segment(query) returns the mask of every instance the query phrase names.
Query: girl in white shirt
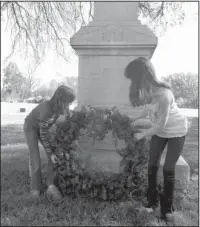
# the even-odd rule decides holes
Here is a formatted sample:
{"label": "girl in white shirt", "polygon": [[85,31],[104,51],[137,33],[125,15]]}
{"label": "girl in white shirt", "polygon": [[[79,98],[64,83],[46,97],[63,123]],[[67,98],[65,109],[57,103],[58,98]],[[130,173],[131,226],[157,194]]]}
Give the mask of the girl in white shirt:
{"label": "girl in white shirt", "polygon": [[188,129],[187,119],[182,114],[176,104],[170,85],[158,79],[152,64],[147,58],[140,57],[129,63],[125,70],[125,76],[131,80],[129,95],[130,100],[133,106],[135,106],[139,104],[143,94],[145,94],[152,98],[152,102],[150,104],[146,104],[144,110],[136,116],[133,116],[134,120],[148,116],[152,123],[152,128],[139,130],[141,131],[135,134],[135,138],[138,140],[148,136],[152,136],[151,138],[149,158],[148,169],[148,188],[147,192],[148,208],[157,208],[159,200],[159,195],[157,181],[157,173],[159,168],[161,155],[167,143],[168,144],[165,162],[163,169],[164,183],[164,189],[162,194],[160,194],[161,210],[161,217],[166,220],[174,210],[173,204],[175,180],[175,166],[181,154]]}

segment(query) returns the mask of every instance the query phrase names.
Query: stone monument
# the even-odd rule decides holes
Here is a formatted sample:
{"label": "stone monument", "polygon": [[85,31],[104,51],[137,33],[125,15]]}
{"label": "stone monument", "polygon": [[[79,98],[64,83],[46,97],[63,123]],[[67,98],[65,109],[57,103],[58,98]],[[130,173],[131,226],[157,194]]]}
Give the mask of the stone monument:
{"label": "stone monument", "polygon": [[137,14],[138,2],[94,2],[94,19],[90,22],[88,26],[83,27],[72,37],[70,42],[72,47],[74,48],[79,57],[78,97],[78,106],[87,105],[102,107],[111,107],[115,105],[122,111],[126,113],[131,109],[130,103],[128,99],[129,81],[124,76],[124,72],[126,65],[136,57],[141,56],[151,58],[157,45],[157,37],[144,25],[137,19]]}
{"label": "stone monument", "polygon": [[[78,94],[78,107],[84,105],[88,105],[105,108],[106,107],[110,108],[116,106],[122,112],[128,115],[133,114],[137,109],[133,110],[128,98],[129,88],[129,80],[126,79],[124,75],[124,71],[129,62],[140,56],[151,58],[157,45],[157,38],[149,28],[141,23],[138,19],[138,2],[94,2],[94,18],[88,25],[81,28],[70,40],[71,45],[79,56]],[[102,147],[105,153],[106,148],[110,150],[109,144],[106,147],[106,140],[97,144],[97,152]],[[189,173],[187,168],[185,168],[185,174],[176,177],[184,177],[183,180],[188,179]],[[116,166],[117,166],[121,158],[112,156],[109,160],[115,160]],[[97,160],[99,161],[103,154],[97,153]],[[182,158],[178,161],[177,166],[182,166]],[[87,149],[87,145],[83,143],[82,146]],[[162,168],[163,159],[161,160],[161,166]],[[111,138],[107,138],[108,142]],[[113,154],[117,155],[115,151]]]}

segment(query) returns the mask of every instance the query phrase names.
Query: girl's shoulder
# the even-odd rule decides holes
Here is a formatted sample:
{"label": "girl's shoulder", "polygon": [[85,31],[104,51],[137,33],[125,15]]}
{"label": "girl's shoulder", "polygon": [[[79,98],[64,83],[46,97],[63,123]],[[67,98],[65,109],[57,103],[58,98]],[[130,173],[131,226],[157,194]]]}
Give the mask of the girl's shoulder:
{"label": "girl's shoulder", "polygon": [[173,99],[174,96],[172,90],[167,88],[162,88],[160,91],[158,96],[156,97],[158,98],[162,101],[166,100],[170,100]]}
{"label": "girl's shoulder", "polygon": [[175,98],[174,97],[172,90],[167,88],[164,88],[163,91],[161,98],[162,101],[171,101]]}
{"label": "girl's shoulder", "polygon": [[47,101],[44,102],[38,105],[38,110],[40,114],[39,113],[40,117],[40,120],[46,120],[50,118],[51,118],[52,114],[53,116],[52,109],[49,102]]}
{"label": "girl's shoulder", "polygon": [[162,104],[168,105],[172,104],[174,99],[174,96],[171,90],[166,88],[162,88],[162,89],[160,88],[159,92],[154,96],[151,104],[157,104],[157,106],[164,105]]}

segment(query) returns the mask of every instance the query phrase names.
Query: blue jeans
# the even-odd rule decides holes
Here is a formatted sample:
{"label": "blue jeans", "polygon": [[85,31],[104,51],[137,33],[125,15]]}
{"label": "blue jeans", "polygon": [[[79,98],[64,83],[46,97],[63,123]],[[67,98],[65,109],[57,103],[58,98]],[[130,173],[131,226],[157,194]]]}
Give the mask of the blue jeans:
{"label": "blue jeans", "polygon": [[185,136],[181,137],[167,138],[162,138],[158,136],[154,135],[151,140],[150,147],[149,159],[148,168],[148,183],[147,198],[149,202],[149,206],[156,205],[157,207],[158,203],[157,178],[157,173],[159,169],[160,162],[161,156],[166,145],[167,143],[168,145],[167,152],[163,169],[164,183],[164,202],[162,202],[162,210],[164,210],[164,212],[170,212],[174,209],[172,209],[173,205],[174,190],[175,184],[175,167],[178,160],[181,154],[183,147],[185,139]]}
{"label": "blue jeans", "polygon": [[166,144],[168,144],[166,157],[163,169],[167,171],[173,171],[175,170],[175,166],[180,156],[183,149],[184,144],[185,140],[185,136],[181,137],[167,138],[163,138],[156,135],[153,135],[150,143],[150,147],[149,162],[148,167],[150,168],[154,166],[158,167],[159,168],[160,163],[160,159]]}
{"label": "blue jeans", "polygon": [[[42,144],[38,131],[33,129],[25,123],[24,126],[24,132],[26,140],[29,150],[29,172],[31,180],[31,190],[41,190],[42,182],[41,164],[40,153],[38,143],[40,140],[41,144]],[[48,165],[47,184],[48,186],[52,184],[54,184],[53,171],[53,165],[50,159],[49,158]]]}
{"label": "blue jeans", "polygon": [[161,156],[166,145],[167,143],[168,145],[167,152],[163,169],[164,180],[166,180],[165,176],[171,174],[173,177],[172,181],[174,181],[175,173],[175,167],[178,160],[181,154],[184,144],[185,140],[185,136],[181,137],[167,138],[163,138],[156,135],[153,135],[150,144],[149,162],[148,165],[148,187],[150,191],[154,190],[157,186],[157,173],[159,169],[160,162]]}

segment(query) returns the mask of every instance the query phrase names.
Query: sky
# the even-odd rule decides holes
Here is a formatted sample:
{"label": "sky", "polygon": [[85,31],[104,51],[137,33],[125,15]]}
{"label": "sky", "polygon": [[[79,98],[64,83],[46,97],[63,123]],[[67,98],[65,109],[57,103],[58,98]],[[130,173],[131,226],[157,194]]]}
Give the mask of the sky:
{"label": "sky", "polygon": [[[186,16],[184,21],[182,25],[171,28],[168,28],[166,32],[162,37],[158,37],[158,44],[153,56],[151,60],[154,65],[156,69],[157,75],[160,77],[166,76],[172,73],[186,72],[198,73],[198,19],[194,19],[193,13],[198,10],[198,6],[196,2],[196,5],[192,4],[188,7],[186,7]],[[78,76],[78,57],[74,56],[68,65],[63,59],[57,58],[55,54],[51,51],[50,51],[40,66],[39,66],[34,75],[38,78],[41,78],[44,84],[50,83],[50,80],[55,79],[59,81],[62,79],[59,75],[66,76]],[[2,28],[1,35],[1,60],[3,61],[9,52],[10,47],[11,43],[9,41],[9,35]],[[26,74],[28,61],[21,59],[19,55],[15,55],[11,60],[17,63],[19,68],[22,73]],[[2,64],[2,68],[6,66]]]}
{"label": "sky", "polygon": [[188,9],[188,14],[185,19],[185,20],[181,26],[177,26],[173,28],[169,28],[164,36],[158,39],[158,45],[156,49],[152,58],[152,61],[155,66],[158,75],[162,76],[166,76],[171,73],[180,72],[185,72],[185,73],[189,72],[198,73],[198,20],[193,17],[192,14],[193,10]]}

